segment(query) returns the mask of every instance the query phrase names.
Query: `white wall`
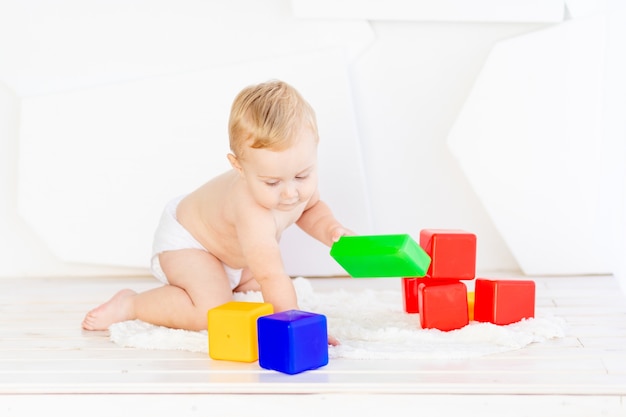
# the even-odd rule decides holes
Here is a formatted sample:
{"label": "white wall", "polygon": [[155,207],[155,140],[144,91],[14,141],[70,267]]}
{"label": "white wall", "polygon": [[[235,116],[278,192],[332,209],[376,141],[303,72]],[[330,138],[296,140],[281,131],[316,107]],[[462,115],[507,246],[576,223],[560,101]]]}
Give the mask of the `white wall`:
{"label": "white wall", "polygon": [[26,273],[29,264],[40,264],[39,260],[46,255],[46,249],[33,234],[29,232],[16,214],[17,182],[17,141],[18,135],[19,101],[14,92],[0,81],[0,246],[1,260],[4,265],[3,269],[7,275],[21,275]]}
{"label": "white wall", "polygon": [[[328,197],[349,226],[352,218],[362,232],[418,234],[421,228],[462,228],[478,234],[478,271],[518,271],[519,264],[470,181],[446,145],[448,134],[461,112],[492,48],[499,42],[550,28],[559,24],[558,1],[544,2],[547,14],[497,21],[487,6],[482,14],[445,20],[440,15],[434,20],[393,18],[364,20],[347,16],[296,17],[289,0],[215,2],[193,1],[68,1],[52,2],[0,0],[0,77],[22,112],[6,109],[0,112],[0,126],[19,126],[18,134],[5,135],[0,141],[1,151],[6,156],[20,143],[20,178],[9,178],[5,168],[0,193],[5,200],[22,198],[21,217],[31,226],[51,209],[22,199],[38,191],[37,178],[55,178],[50,172],[38,170],[36,162],[54,158],[50,166],[73,167],[81,159],[75,148],[55,149],[54,144],[69,146],[81,137],[86,148],[113,113],[117,131],[133,131],[132,149],[147,149],[151,158],[164,158],[172,153],[171,143],[186,134],[189,153],[205,135],[221,135],[215,148],[222,155],[226,136],[220,131],[225,113],[210,119],[188,95],[181,103],[175,89],[149,99],[162,99],[189,111],[174,112],[169,124],[180,128],[164,134],[157,120],[143,131],[135,119],[102,109],[112,108],[139,85],[160,85],[200,74],[225,78],[212,83],[229,85],[213,98],[203,95],[203,109],[216,109],[225,104],[233,90],[275,72],[298,80],[297,86],[312,94],[328,135],[347,145],[324,158],[328,184],[349,189],[358,184],[352,198],[333,190]],[[624,205],[624,168],[618,152],[623,152],[623,92],[623,36],[624,9],[617,1],[609,3],[607,38],[606,114],[603,130],[613,145],[611,169],[620,180],[614,193],[605,189],[601,203],[612,213],[600,227],[625,231],[623,211],[615,203]],[[146,171],[125,182],[116,177],[112,188],[100,187],[102,201],[113,201],[121,189],[126,199],[136,193],[141,204],[128,204],[129,215],[146,220],[143,227],[132,233],[138,244],[124,250],[132,259],[115,256],[105,263],[132,266],[147,260],[149,220],[160,215],[154,185],[147,186],[152,200],[136,190]],[[65,243],[49,242],[40,221],[35,230],[41,243],[64,262],[99,262],[66,244],[73,239],[85,247],[95,244],[79,230],[65,229]],[[89,125],[66,132],[68,112],[83,103],[99,111],[91,114],[93,130],[89,135]],[[330,263],[319,269],[314,258],[303,270],[296,252],[289,268],[296,274],[332,273]],[[571,3],[572,20],[603,12],[580,1]],[[176,184],[182,188],[203,181],[201,169],[195,168]],[[130,152],[131,159],[118,166],[155,169],[135,152]],[[84,214],[67,211],[68,199],[53,202],[69,223]],[[0,225],[15,223],[17,202],[11,201],[10,209],[0,213]],[[77,188],[75,180],[55,183],[60,195],[71,195]],[[8,242],[25,234],[26,226],[1,231]],[[100,252],[120,244],[112,238],[104,239],[94,236]],[[616,261],[624,251],[624,233],[614,233]],[[2,257],[0,276],[15,274],[15,270],[7,267],[15,257]],[[342,158],[357,172],[356,177],[342,183],[346,170]],[[111,221],[123,221],[124,214],[111,209]],[[185,152],[180,152],[173,166],[185,166]],[[331,82],[321,83],[315,77],[322,69]],[[49,113],[44,126],[42,113],[65,110],[61,118]],[[175,184],[169,184],[160,199],[178,190]],[[332,117],[325,107],[341,110],[342,117]],[[301,67],[308,57],[316,57],[317,64]],[[311,247],[318,257],[326,258],[324,250]],[[50,155],[41,155],[42,143],[47,143]],[[626,271],[623,262],[614,261],[616,270]],[[77,177],[89,183],[89,176],[77,172]],[[20,252],[38,257],[26,246]],[[411,2],[393,2],[397,7]],[[115,163],[108,168],[117,174]]]}
{"label": "white wall", "polygon": [[604,215],[606,219],[604,226],[611,231],[611,254],[613,272],[618,278],[622,286],[622,290],[626,293],[626,140],[626,79],[624,75],[626,71],[626,18],[626,4],[619,0],[611,0],[607,21],[607,42],[605,100],[605,140],[606,144],[605,155],[607,162],[605,166],[606,175],[613,180],[608,182],[602,187],[602,204],[605,209]]}

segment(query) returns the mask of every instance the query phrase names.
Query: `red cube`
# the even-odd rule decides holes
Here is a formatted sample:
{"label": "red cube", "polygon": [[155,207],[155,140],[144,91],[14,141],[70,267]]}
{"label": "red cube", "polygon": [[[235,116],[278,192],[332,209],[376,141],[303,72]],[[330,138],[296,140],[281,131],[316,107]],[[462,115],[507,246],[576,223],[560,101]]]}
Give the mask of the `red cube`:
{"label": "red cube", "polygon": [[401,278],[402,284],[403,305],[405,313],[419,313],[418,294],[418,287],[421,282],[425,282],[423,278]]}
{"label": "red cube", "polygon": [[420,316],[420,323],[422,328],[433,328],[445,331],[455,330],[466,326],[469,322],[467,296],[467,288],[463,282],[452,280],[445,280],[425,279],[418,286],[418,300]]}
{"label": "red cube", "polygon": [[431,258],[431,263],[427,272],[426,276],[432,278],[451,278],[465,280],[471,280],[475,278],[476,262],[476,235],[462,230],[432,229],[424,229],[420,231],[420,245]]}
{"label": "red cube", "polygon": [[528,280],[492,280],[477,278],[475,282],[475,290],[474,321],[489,322],[499,325],[504,325],[514,323],[526,318],[533,318],[535,311],[535,285],[534,281]]}

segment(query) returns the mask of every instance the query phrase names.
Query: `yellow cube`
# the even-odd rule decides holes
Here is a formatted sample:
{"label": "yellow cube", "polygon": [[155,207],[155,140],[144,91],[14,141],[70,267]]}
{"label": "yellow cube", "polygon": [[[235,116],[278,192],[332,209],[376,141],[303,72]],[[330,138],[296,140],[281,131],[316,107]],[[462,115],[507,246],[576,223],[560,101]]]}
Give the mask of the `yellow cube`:
{"label": "yellow cube", "polygon": [[468,311],[469,321],[473,321],[474,319],[474,314],[475,296],[475,292],[468,292],[467,296],[468,302]]}
{"label": "yellow cube", "polygon": [[208,333],[209,355],[212,359],[245,362],[253,362],[258,360],[257,319],[262,316],[273,314],[273,306],[268,303],[244,302],[232,301],[209,310],[207,314],[208,326]]}

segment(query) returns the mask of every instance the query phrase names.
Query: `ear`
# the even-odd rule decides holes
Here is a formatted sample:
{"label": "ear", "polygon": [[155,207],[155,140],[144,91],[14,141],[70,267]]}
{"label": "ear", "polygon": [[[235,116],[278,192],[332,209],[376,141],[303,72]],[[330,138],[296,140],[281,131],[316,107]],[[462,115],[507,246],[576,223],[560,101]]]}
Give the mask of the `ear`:
{"label": "ear", "polygon": [[236,170],[241,175],[243,174],[243,170],[240,162],[237,157],[234,154],[230,153],[226,155],[232,168]]}

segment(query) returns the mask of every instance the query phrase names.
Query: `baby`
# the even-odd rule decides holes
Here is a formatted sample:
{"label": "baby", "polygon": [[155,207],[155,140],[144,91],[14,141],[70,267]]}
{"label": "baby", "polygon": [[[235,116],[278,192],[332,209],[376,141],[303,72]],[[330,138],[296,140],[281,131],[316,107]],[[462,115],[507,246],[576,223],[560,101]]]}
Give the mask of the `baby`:
{"label": "baby", "polygon": [[[342,236],[354,234],[339,223],[329,208],[319,197],[317,149],[319,139],[315,114],[312,108],[293,87],[283,81],[271,81],[243,89],[233,101],[229,122],[230,152],[227,156],[232,168],[209,181],[190,194],[176,198],[167,205],[155,234],[151,272],[166,285],[139,294],[129,289],[121,290],[105,303],[87,313],[81,326],[87,330],[104,330],[116,322],[137,319],[157,325],[188,330],[207,330],[207,310],[232,300],[233,291],[261,291],[264,301],[273,305],[275,313],[299,308],[292,281],[285,271],[279,247],[282,232],[294,223],[307,233],[329,247]],[[329,336],[329,344],[339,343]]]}

